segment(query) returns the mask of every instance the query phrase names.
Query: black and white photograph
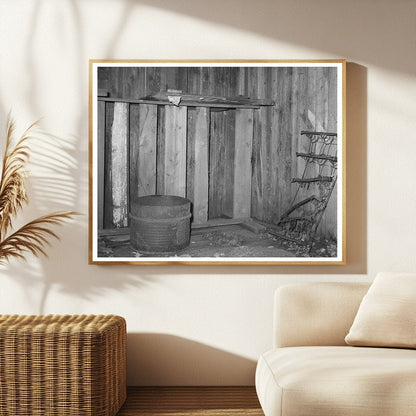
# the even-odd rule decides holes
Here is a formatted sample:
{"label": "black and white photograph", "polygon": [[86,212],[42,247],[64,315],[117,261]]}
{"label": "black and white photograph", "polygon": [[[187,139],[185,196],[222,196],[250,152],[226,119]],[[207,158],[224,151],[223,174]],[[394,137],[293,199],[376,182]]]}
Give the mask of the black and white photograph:
{"label": "black and white photograph", "polygon": [[132,263],[143,264],[164,263],[243,264],[247,263],[282,264],[343,264],[345,260],[344,164],[345,156],[345,60],[295,61],[98,61],[90,60],[90,263]]}

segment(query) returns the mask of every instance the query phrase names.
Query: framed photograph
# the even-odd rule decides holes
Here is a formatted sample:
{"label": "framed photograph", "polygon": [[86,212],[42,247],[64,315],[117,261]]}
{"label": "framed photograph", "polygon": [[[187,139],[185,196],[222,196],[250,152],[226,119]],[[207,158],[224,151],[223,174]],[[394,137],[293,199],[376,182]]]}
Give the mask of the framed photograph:
{"label": "framed photograph", "polygon": [[89,260],[91,264],[125,263],[148,264],[345,264],[345,60],[293,61],[268,60],[174,61],[120,60],[114,61],[90,60],[89,118],[90,196],[89,221]]}

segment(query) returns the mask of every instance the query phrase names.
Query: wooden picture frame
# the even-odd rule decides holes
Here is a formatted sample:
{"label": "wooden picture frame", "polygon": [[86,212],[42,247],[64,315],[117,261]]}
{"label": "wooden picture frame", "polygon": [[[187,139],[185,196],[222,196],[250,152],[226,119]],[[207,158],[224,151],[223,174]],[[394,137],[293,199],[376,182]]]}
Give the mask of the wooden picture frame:
{"label": "wooden picture frame", "polygon": [[345,60],[220,60],[216,61],[194,60],[90,60],[89,115],[89,264],[333,264],[345,264]]}

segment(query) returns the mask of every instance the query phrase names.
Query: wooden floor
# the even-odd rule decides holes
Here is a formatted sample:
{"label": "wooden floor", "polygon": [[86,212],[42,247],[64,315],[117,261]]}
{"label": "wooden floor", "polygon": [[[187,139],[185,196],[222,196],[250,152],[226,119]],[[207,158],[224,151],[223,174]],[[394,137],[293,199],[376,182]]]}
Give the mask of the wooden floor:
{"label": "wooden floor", "polygon": [[134,416],[138,415],[157,416],[246,416],[264,416],[259,404],[254,387],[240,387],[128,387],[127,400],[117,416]]}

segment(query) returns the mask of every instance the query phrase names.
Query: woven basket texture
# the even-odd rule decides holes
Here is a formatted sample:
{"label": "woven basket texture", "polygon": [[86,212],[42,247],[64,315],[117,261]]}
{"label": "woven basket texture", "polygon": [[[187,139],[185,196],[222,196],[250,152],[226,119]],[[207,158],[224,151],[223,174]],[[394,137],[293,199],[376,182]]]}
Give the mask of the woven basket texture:
{"label": "woven basket texture", "polygon": [[122,317],[111,315],[0,315],[0,416],[115,416],[126,399],[126,322]]}

